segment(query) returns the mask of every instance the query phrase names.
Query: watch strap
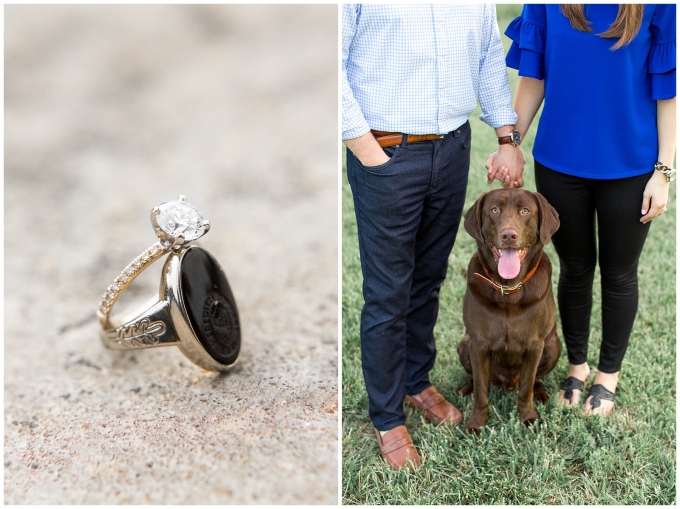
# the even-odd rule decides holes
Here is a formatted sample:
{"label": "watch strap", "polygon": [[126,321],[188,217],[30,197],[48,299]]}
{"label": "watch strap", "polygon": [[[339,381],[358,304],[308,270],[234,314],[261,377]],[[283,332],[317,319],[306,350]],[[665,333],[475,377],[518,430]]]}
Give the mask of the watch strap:
{"label": "watch strap", "polygon": [[499,145],[509,144],[513,146],[518,146],[521,142],[521,136],[518,130],[514,130],[508,135],[497,138]]}

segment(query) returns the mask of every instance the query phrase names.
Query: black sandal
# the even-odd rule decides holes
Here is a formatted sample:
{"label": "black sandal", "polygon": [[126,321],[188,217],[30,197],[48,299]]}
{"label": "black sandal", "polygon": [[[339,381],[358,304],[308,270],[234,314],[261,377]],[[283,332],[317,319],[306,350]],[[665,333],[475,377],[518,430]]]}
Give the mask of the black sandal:
{"label": "black sandal", "polygon": [[564,399],[570,401],[573,395],[573,390],[578,390],[583,391],[585,386],[583,381],[578,380],[574,377],[568,377],[562,384],[560,387],[561,390],[565,390]]}
{"label": "black sandal", "polygon": [[613,393],[600,384],[595,385],[591,386],[588,392],[588,396],[592,396],[591,403],[591,408],[598,408],[601,404],[601,400],[606,400],[614,402],[615,398],[615,393]]}

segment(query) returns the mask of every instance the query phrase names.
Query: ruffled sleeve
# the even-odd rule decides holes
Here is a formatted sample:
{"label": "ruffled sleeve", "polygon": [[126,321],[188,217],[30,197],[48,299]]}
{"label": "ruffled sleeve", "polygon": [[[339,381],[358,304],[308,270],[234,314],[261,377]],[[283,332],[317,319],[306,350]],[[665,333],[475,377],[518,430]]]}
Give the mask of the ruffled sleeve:
{"label": "ruffled sleeve", "polygon": [[656,8],[650,26],[652,33],[652,43],[648,60],[648,72],[651,78],[652,90],[652,99],[657,100],[673,99],[676,95],[676,4],[658,4]]}
{"label": "ruffled sleeve", "polygon": [[546,43],[546,21],[545,4],[526,4],[521,15],[513,20],[506,29],[505,35],[513,41],[506,58],[507,66],[518,70],[520,76],[524,76],[542,80],[545,74],[544,69],[544,58]]}

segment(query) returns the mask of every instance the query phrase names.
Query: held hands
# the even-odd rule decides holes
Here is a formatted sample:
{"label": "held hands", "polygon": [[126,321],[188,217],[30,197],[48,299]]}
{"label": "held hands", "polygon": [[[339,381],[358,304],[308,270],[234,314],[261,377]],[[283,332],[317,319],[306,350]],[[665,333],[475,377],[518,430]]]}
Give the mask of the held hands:
{"label": "held hands", "polygon": [[525,160],[522,152],[519,146],[505,145],[501,145],[497,152],[490,155],[485,165],[488,171],[487,183],[491,184],[494,179],[498,179],[505,188],[522,187],[524,184],[522,176]]}
{"label": "held hands", "polygon": [[644,190],[640,222],[646,223],[659,216],[664,213],[667,206],[670,183],[667,183],[666,176],[655,170],[654,173],[648,182]]}

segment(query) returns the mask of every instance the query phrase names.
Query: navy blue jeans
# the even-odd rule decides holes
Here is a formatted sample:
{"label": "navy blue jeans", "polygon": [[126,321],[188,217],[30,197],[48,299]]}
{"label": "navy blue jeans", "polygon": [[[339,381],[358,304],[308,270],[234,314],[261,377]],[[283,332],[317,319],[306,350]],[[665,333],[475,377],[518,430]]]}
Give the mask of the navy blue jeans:
{"label": "navy blue jeans", "polygon": [[351,151],[347,150],[347,169],[355,206],[363,280],[364,306],[362,310],[360,330],[363,374],[369,398],[369,414],[376,429],[384,431],[406,423],[403,405],[405,394],[417,394],[430,386],[429,373],[434,364],[436,353],[433,331],[438,313],[439,289],[447,273],[448,258],[455,240],[464,204],[470,160],[471,127],[467,123],[441,139],[401,145],[384,149],[391,159],[379,167],[364,167]]}

